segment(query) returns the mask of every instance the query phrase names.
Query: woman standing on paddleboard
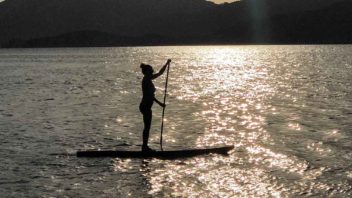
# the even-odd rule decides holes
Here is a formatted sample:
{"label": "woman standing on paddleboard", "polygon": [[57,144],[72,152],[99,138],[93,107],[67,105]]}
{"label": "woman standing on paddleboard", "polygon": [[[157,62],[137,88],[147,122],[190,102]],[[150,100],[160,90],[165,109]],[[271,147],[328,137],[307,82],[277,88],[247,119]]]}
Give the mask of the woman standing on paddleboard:
{"label": "woman standing on paddleboard", "polygon": [[165,104],[159,101],[155,98],[155,87],[152,81],[154,79],[162,75],[169,64],[170,64],[171,60],[169,58],[166,63],[160,70],[158,73],[154,74],[154,70],[153,70],[152,66],[141,63],[140,67],[144,76],[142,80],[142,85],[143,97],[139,107],[140,112],[143,114],[144,129],[143,132],[143,140],[142,151],[154,151],[148,147],[149,132],[150,130],[152,118],[152,109],[151,109],[154,102],[154,101],[158,103],[161,107],[165,107]]}

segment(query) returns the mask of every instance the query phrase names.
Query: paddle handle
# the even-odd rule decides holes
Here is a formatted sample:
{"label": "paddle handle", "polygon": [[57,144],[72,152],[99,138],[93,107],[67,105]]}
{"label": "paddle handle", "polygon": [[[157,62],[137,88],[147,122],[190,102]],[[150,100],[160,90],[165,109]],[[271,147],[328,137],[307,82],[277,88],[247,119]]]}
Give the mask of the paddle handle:
{"label": "paddle handle", "polygon": [[[162,152],[163,150],[162,144],[163,142],[163,134],[164,120],[165,110],[166,106],[164,106],[162,112],[161,128],[160,144],[160,148]],[[169,61],[167,68],[167,72],[165,86],[164,94],[164,98],[163,102],[165,105],[166,101],[167,93],[168,81],[169,73],[170,63]]]}

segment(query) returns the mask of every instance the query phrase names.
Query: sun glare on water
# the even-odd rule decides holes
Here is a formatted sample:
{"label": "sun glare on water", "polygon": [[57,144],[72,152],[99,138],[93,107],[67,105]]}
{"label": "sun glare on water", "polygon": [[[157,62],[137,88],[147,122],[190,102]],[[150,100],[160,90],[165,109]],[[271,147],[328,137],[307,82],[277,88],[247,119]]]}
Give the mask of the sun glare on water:
{"label": "sun glare on water", "polygon": [[[277,91],[269,73],[268,67],[270,63],[271,55],[269,51],[257,50],[245,46],[241,47],[187,47],[182,60],[175,60],[174,72],[179,74],[177,78],[171,78],[170,96],[175,96],[179,100],[192,102],[198,108],[192,112],[193,118],[204,121],[203,130],[194,142],[197,147],[229,145],[235,145],[235,151],[231,153],[229,157],[220,156],[192,158],[188,160],[164,162],[157,160],[149,162],[160,168],[153,171],[146,171],[144,175],[150,179],[151,188],[149,193],[156,195],[161,192],[166,192],[178,197],[234,197],[238,196],[261,197],[280,197],[287,189],[275,186],[276,178],[266,172],[279,169],[294,174],[302,174],[307,168],[307,164],[304,162],[268,147],[272,143],[272,139],[266,128],[266,114],[275,113],[275,109],[267,102]],[[175,143],[178,138],[172,137],[172,129],[165,139],[173,139]],[[299,130],[299,126],[291,123],[288,127]],[[172,128],[175,130],[181,127],[176,125]]]}

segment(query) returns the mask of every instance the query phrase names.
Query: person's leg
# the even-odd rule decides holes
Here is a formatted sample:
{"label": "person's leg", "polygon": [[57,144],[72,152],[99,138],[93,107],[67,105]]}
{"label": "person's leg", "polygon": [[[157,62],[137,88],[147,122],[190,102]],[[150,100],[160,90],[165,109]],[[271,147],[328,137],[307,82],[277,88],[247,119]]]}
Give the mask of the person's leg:
{"label": "person's leg", "polygon": [[147,109],[149,110],[144,110],[143,113],[144,128],[143,133],[143,144],[142,148],[147,148],[148,146],[149,132],[150,132],[152,117],[152,113],[151,109]]}

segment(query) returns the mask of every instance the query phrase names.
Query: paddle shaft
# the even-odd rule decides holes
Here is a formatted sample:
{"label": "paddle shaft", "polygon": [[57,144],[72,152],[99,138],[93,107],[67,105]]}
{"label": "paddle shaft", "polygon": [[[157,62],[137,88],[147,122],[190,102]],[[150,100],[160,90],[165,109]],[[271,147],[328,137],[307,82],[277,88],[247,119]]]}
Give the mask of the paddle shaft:
{"label": "paddle shaft", "polygon": [[[161,128],[160,144],[161,151],[163,151],[162,143],[163,141],[163,132],[164,122],[164,118],[165,110],[166,106],[164,106],[162,112]],[[168,82],[168,78],[169,74],[170,62],[167,67],[167,72],[165,86],[164,94],[164,98],[163,103],[165,104],[166,102],[167,92]]]}

